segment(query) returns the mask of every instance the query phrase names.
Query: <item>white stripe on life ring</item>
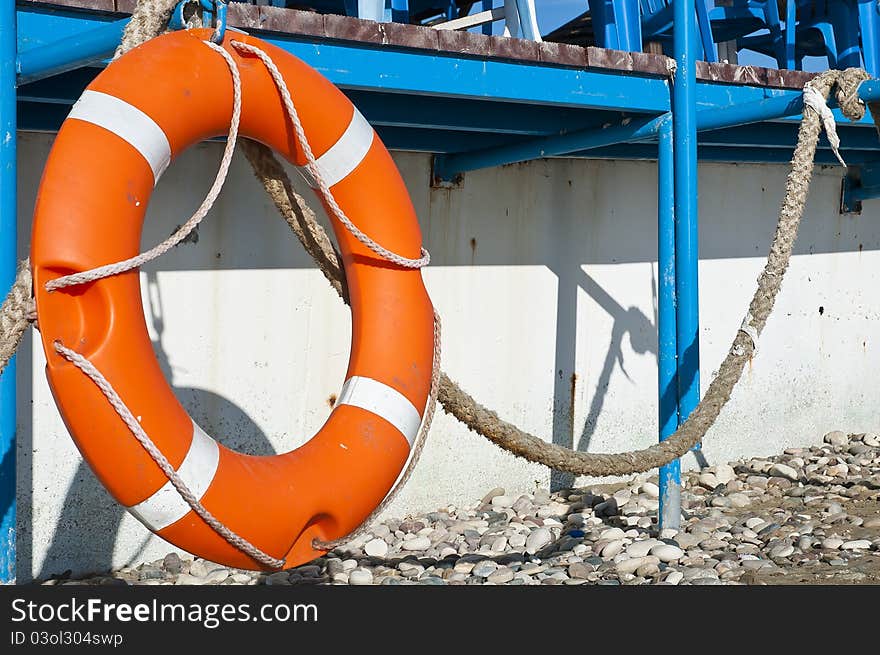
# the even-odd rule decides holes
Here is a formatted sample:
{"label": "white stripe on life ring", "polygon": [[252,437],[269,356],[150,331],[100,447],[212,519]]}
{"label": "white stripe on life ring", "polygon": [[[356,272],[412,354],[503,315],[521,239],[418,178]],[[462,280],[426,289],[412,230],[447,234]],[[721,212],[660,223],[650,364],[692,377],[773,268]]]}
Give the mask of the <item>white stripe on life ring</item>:
{"label": "white stripe on life ring", "polygon": [[154,186],[171,161],[171,148],[167,137],[161,128],[144,112],[123,100],[101,92],[86,90],[74,105],[68,117],[91,123],[112,132],[135,148],[145,159],[153,172]]}
{"label": "white stripe on life ring", "polygon": [[411,447],[421,424],[421,416],[417,409],[405,396],[395,389],[369,377],[353,376],[344,383],[338,399],[336,405],[351,405],[368,411],[386,420],[399,430]]}
{"label": "white stripe on life ring", "polygon": [[[215,441],[193,422],[193,436],[188,452],[177,471],[183,481],[197,499],[201,500],[214,478],[219,464],[219,447]],[[152,531],[157,532],[183,518],[191,509],[189,505],[169,481],[150,497],[138,504],[127,508],[130,513]]]}
{"label": "white stripe on life ring", "polygon": [[[367,154],[373,142],[375,134],[374,130],[358,110],[354,108],[353,116],[348,126],[337,142],[317,159],[317,166],[325,183],[331,187],[344,179],[358,167]],[[300,172],[308,184],[313,188],[317,188],[317,184],[306,167],[298,167]]]}

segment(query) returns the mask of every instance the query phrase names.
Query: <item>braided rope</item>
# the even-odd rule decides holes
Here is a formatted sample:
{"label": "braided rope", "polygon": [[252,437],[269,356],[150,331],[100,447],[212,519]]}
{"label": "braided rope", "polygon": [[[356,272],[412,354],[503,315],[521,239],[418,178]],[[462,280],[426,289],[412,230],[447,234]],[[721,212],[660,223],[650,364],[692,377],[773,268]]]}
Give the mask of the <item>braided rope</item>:
{"label": "braided rope", "polygon": [[56,278],[47,282],[44,287],[50,292],[58,289],[90,282],[121,273],[137,268],[163,255],[187,237],[211,210],[225,183],[234,153],[239,129],[241,109],[241,87],[240,74],[236,64],[231,55],[224,49],[209,41],[202,42],[222,56],[228,65],[233,81],[233,101],[232,116],[223,155],[213,183],[201,204],[188,220],[179,227],[169,238],[145,252],[130,258],[84,271]]}
{"label": "braided rope", "polygon": [[54,343],[55,351],[74,365],[93,381],[137,440],[165,475],[180,495],[195,512],[219,535],[233,546],[257,561],[269,567],[280,569],[284,567],[284,560],[277,559],[267,554],[228,528],[207,510],[189,488],[165,456],[152,441],[110,383],[90,361],[78,352],[64,346],[59,340]]}
{"label": "braided rope", "polygon": [[377,518],[394,500],[409,480],[418,463],[428,436],[435,413],[440,386],[441,376],[440,368],[441,356],[441,320],[439,314],[435,309],[434,314],[434,327],[432,373],[429,396],[422,423],[413,445],[408,462],[401,476],[383,500],[364,520],[356,530],[342,537],[332,541],[325,541],[313,540],[314,549],[329,551],[353,540],[365,533]]}
{"label": "braided rope", "polygon": [[268,70],[280,93],[286,110],[307,160],[307,170],[317,184],[321,195],[334,215],[355,238],[383,259],[405,268],[422,268],[430,263],[430,254],[422,247],[420,257],[415,259],[403,257],[383,247],[359,229],[347,216],[338,204],[325,181],[304,131],[285,81],[277,67],[268,55],[261,49],[251,45],[232,40],[231,45],[239,51],[249,53],[258,57]]}
{"label": "braided rope", "polygon": [[[258,57],[270,73],[281,96],[287,113],[307,160],[307,169],[317,183],[319,192],[335,216],[355,238],[385,260],[405,268],[422,268],[430,262],[430,254],[422,247],[420,259],[409,259],[396,254],[380,245],[354,225],[338,204],[323,177],[300,120],[286,82],[272,59],[262,49],[233,40],[230,45],[237,50],[249,53]],[[418,463],[429,433],[435,412],[440,382],[441,336],[441,323],[439,315],[435,309],[434,318],[432,369],[431,383],[425,413],[404,471],[384,499],[359,526],[355,531],[335,540],[329,541],[313,540],[313,547],[320,550],[330,550],[350,541],[365,532],[376,518],[396,497],[408,481]],[[297,229],[301,222],[295,220],[289,223],[302,242],[306,232]],[[314,213],[309,210],[301,215],[310,217],[313,224],[307,230],[309,234],[316,234]],[[329,249],[330,240],[324,232],[324,239],[317,239],[315,243],[322,243]],[[333,252],[340,281],[345,271],[339,268],[338,259]],[[329,254],[322,258],[324,262],[329,262]],[[342,294],[341,281],[338,290]]]}

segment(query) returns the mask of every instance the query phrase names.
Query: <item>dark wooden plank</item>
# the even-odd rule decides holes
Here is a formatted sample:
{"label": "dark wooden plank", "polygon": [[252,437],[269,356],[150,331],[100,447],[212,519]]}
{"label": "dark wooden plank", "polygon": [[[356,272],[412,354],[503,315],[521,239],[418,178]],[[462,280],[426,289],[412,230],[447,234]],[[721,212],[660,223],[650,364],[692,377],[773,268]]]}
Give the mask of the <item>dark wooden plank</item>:
{"label": "dark wooden plank", "polygon": [[439,47],[439,30],[425,27],[390,22],[379,24],[384,34],[384,44],[407,48],[436,51]]}
{"label": "dark wooden plank", "polygon": [[120,13],[130,14],[133,12],[136,5],[136,0],[115,0],[115,10]]}
{"label": "dark wooden plank", "polygon": [[591,46],[586,48],[587,54],[587,65],[591,68],[599,68],[608,70],[633,71],[633,61],[631,53],[624,51],[599,48]]}
{"label": "dark wooden plank", "polygon": [[668,76],[673,60],[661,54],[645,52],[632,52],[633,71],[660,76]]}
{"label": "dark wooden plank", "polygon": [[243,29],[253,29],[260,28],[261,22],[260,7],[238,2],[231,2],[228,7],[227,14],[227,20],[229,25]]}
{"label": "dark wooden plank", "polygon": [[[379,23],[345,16],[332,15],[326,14],[324,18],[324,36],[328,38],[381,45],[385,39]],[[288,32],[300,34],[299,30],[295,26]],[[301,15],[304,12],[296,12]]]}
{"label": "dark wooden plank", "polygon": [[[285,33],[292,33],[323,38],[325,34],[325,16],[316,12],[304,11],[292,12],[283,8],[268,6],[258,6],[240,4],[240,6],[258,14],[256,27],[263,30]],[[229,3],[231,7],[240,3]],[[245,20],[253,20],[248,16]]]}
{"label": "dark wooden plank", "polygon": [[490,40],[485,35],[461,31],[445,30],[437,30],[438,34],[438,44],[439,50],[460,55],[468,55],[486,57],[491,57]]}
{"label": "dark wooden plank", "polygon": [[50,2],[46,0],[21,0],[21,2],[45,7],[49,7],[53,5],[78,9],[97,11],[102,13],[115,12],[114,0],[59,0]]}
{"label": "dark wooden plank", "polygon": [[[494,36],[474,35],[479,37],[485,44],[486,56],[490,58],[505,59],[517,61],[538,61],[540,56],[540,48],[541,44],[527,40]],[[578,66],[583,66],[584,63],[582,59]]]}
{"label": "dark wooden plank", "polygon": [[[581,47],[568,44],[545,41],[539,44],[538,52],[540,61],[544,63],[577,68],[585,68],[587,65],[587,54],[585,49]],[[504,40],[509,41],[512,39],[505,39]]]}

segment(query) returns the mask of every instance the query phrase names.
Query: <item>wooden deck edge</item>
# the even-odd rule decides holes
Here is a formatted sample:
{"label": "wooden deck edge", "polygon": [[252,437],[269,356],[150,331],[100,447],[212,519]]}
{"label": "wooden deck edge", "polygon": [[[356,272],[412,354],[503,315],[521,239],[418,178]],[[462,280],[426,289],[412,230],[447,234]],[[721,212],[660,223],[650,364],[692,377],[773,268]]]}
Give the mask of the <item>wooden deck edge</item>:
{"label": "wooden deck edge", "polygon": [[[229,6],[229,24],[242,29],[255,29],[294,35],[434,52],[440,54],[525,62],[573,68],[615,71],[656,76],[667,76],[670,59],[658,54],[631,52],[550,42],[539,43],[521,39],[490,36],[469,32],[441,30],[397,23],[380,23],[343,16],[322,14],[300,10],[251,5],[233,2]],[[796,71],[698,61],[696,75],[700,81],[799,90],[815,74]],[[68,7],[105,13],[130,14],[135,5],[135,0],[19,0],[20,4]]]}

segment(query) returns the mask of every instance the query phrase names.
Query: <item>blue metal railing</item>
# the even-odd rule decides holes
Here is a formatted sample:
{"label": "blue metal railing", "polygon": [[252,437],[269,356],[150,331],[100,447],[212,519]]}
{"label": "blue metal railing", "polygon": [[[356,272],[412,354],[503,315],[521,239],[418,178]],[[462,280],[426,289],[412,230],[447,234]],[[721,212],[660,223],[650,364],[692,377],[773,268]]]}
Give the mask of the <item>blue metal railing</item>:
{"label": "blue metal railing", "polygon": [[[16,12],[14,0],[0,0],[0,292],[3,298],[11,287],[16,275],[17,249],[16,86]],[[15,580],[16,526],[16,439],[16,369],[14,357],[0,377],[0,584]]]}

